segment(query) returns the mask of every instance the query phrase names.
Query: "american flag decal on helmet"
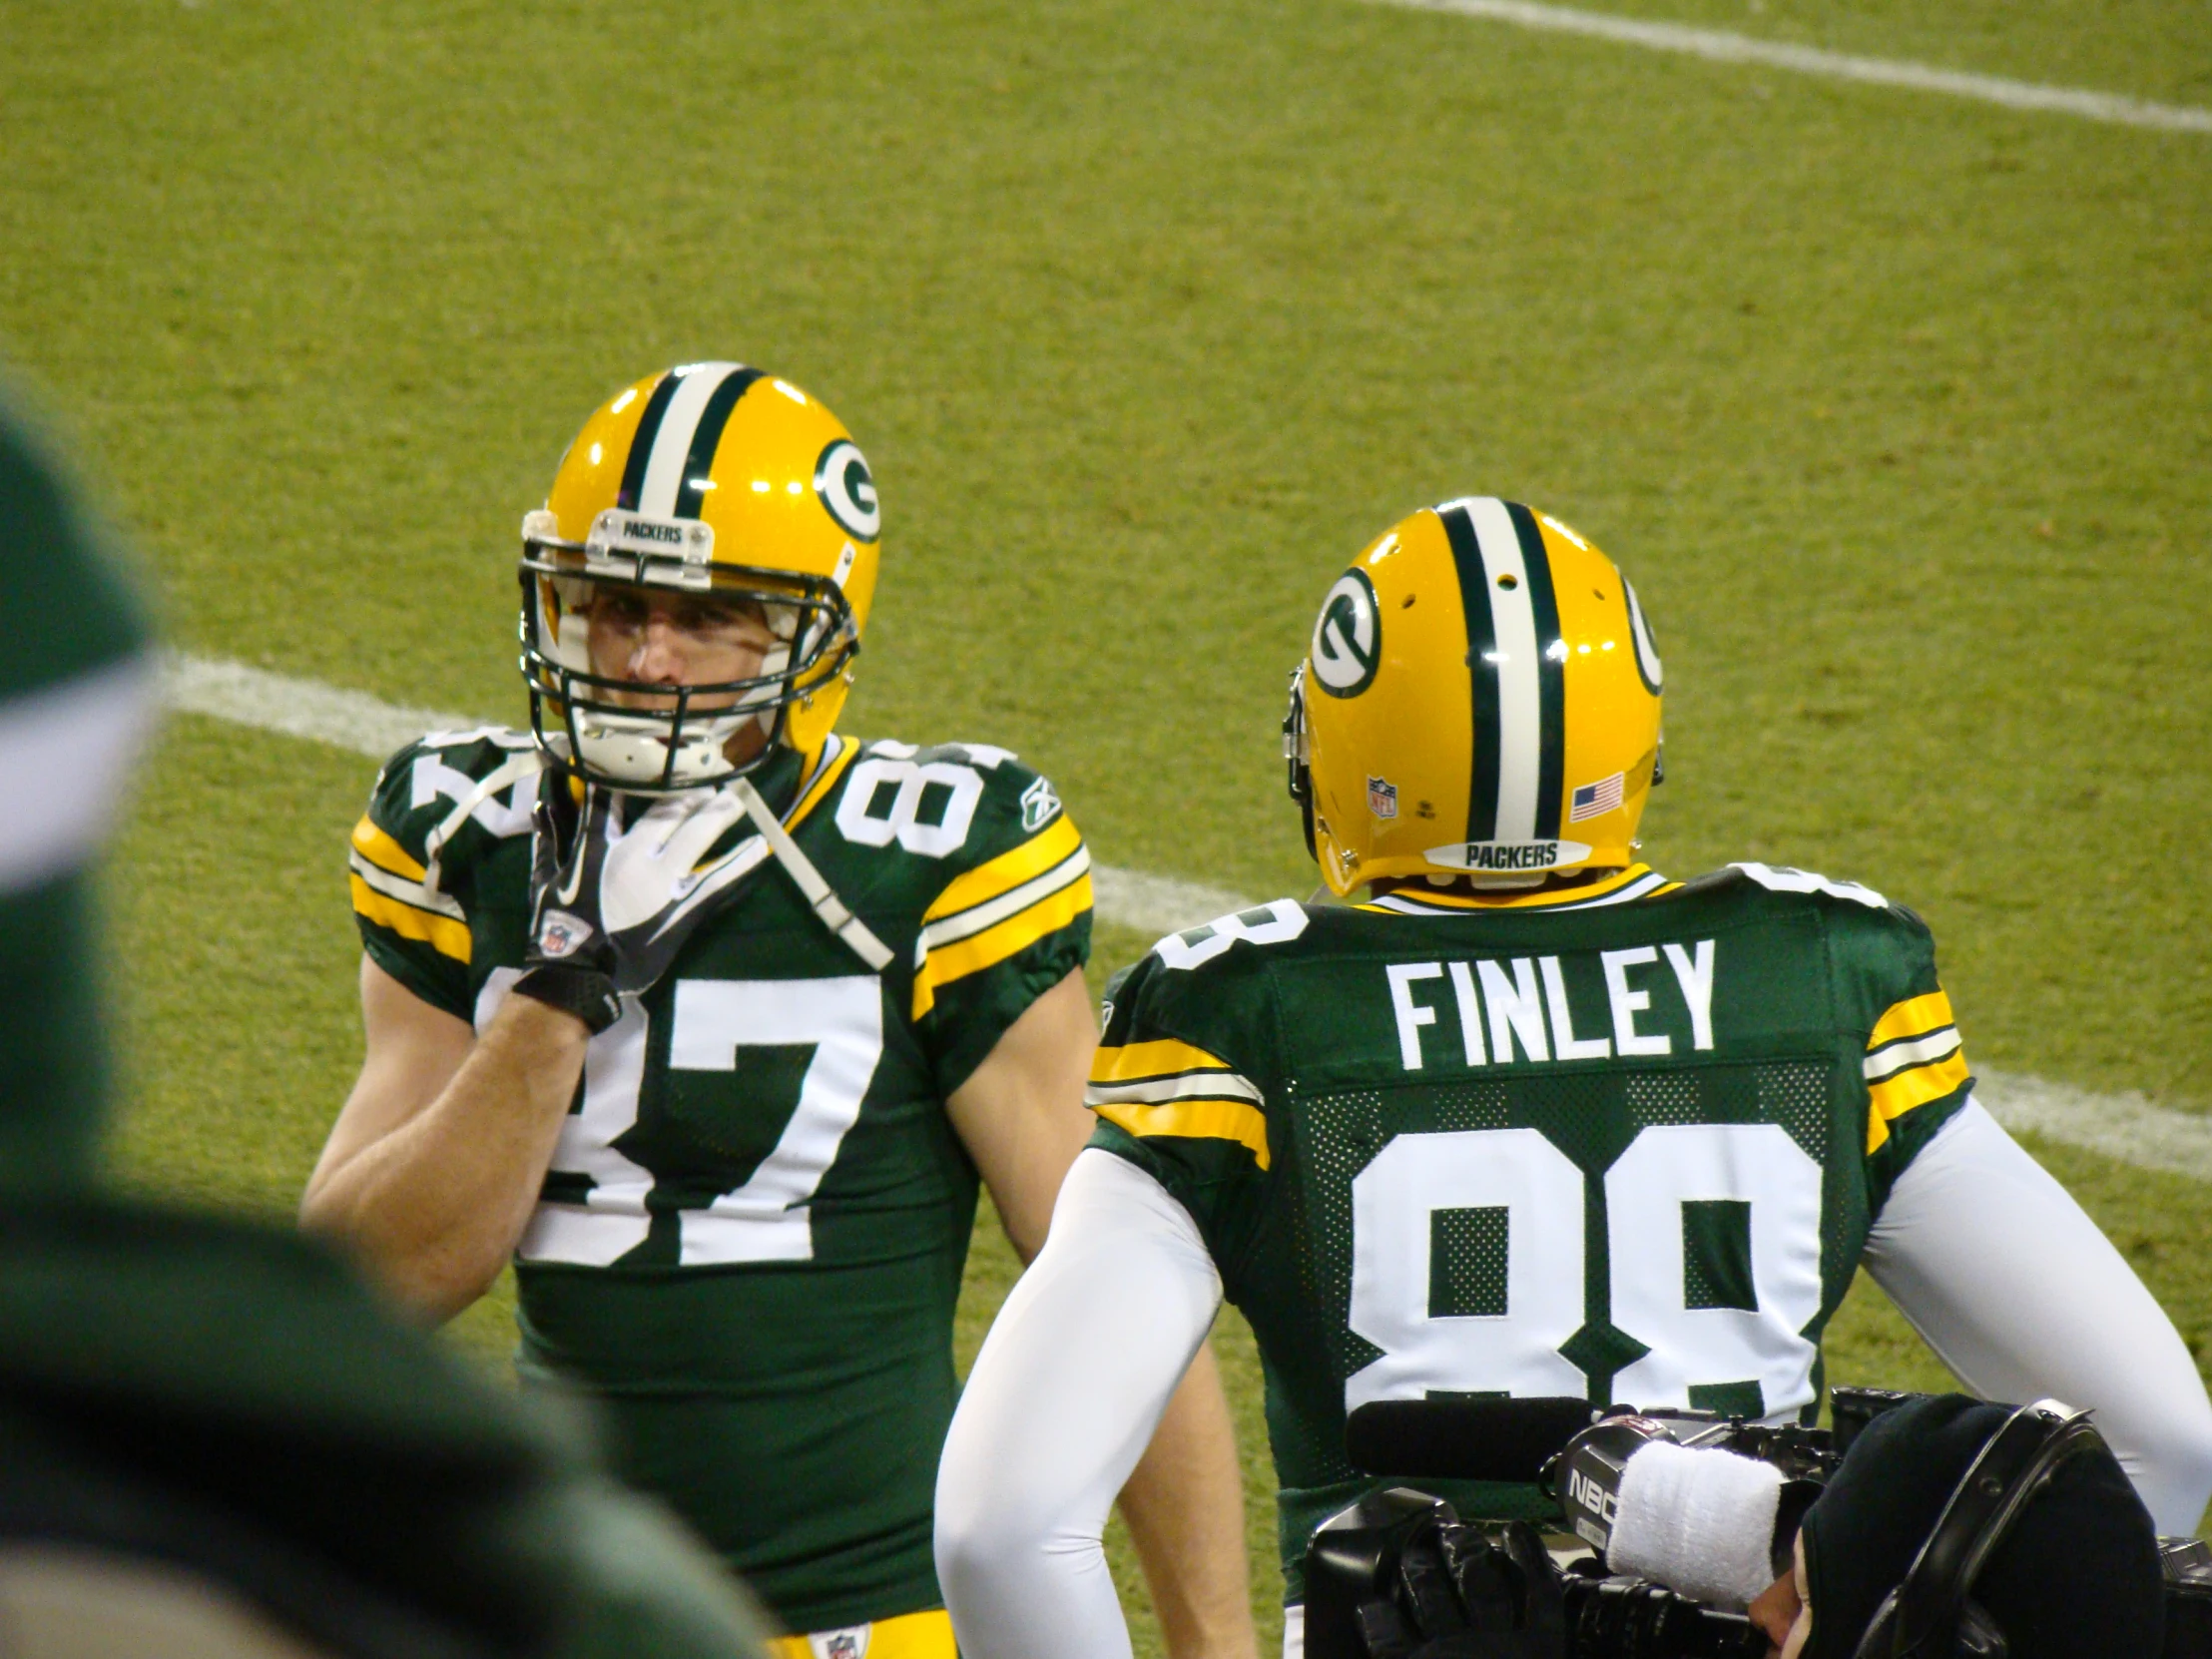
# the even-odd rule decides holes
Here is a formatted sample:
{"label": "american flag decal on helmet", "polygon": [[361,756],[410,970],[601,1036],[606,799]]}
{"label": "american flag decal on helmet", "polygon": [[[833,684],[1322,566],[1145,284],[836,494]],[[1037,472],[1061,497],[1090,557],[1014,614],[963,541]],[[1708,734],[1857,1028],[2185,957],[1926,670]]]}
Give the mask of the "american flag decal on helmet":
{"label": "american flag decal on helmet", "polygon": [[1624,774],[1617,772],[1604,779],[1573,789],[1568,822],[1577,822],[1617,810],[1623,803]]}

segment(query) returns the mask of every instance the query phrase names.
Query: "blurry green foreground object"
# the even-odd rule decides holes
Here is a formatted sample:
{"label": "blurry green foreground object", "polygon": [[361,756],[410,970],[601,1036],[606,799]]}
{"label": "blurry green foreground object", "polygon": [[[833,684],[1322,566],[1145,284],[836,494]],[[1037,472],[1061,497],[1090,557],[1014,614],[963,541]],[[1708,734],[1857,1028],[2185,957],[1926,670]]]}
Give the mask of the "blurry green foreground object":
{"label": "blurry green foreground object", "polygon": [[88,872],[153,712],[153,668],[148,624],[126,573],[37,444],[0,403],[0,1193],[82,1183],[91,1176],[106,1109],[109,1071]]}
{"label": "blurry green foreground object", "polygon": [[662,1511],[601,1473],[579,1423],[494,1390],[381,1307],[332,1256],[287,1231],[143,1205],[104,1191],[95,1162],[110,1075],[88,875],[155,705],[150,633],[129,581],[21,421],[0,404],[0,1620],[14,1656],[187,1652],[215,1659],[759,1656],[765,1625],[740,1587]]}

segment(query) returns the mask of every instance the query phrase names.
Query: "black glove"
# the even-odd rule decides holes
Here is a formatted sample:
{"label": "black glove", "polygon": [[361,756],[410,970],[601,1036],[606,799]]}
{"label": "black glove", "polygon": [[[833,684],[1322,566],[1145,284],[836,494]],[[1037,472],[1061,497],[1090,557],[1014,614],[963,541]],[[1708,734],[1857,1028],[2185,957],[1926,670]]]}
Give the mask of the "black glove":
{"label": "black glove", "polygon": [[1557,1570],[1536,1531],[1525,1522],[1490,1527],[1443,1521],[1414,1535],[1399,1558],[1394,1605],[1415,1640],[1405,1651],[1405,1659],[1556,1659],[1566,1648],[1563,1591]]}
{"label": "black glove", "polygon": [[614,801],[608,792],[591,788],[580,808],[567,778],[556,774],[544,779],[533,812],[533,854],[530,921],[522,975],[513,990],[577,1016],[595,1036],[618,1020],[623,1008],[615,983],[616,960],[613,942],[600,920],[600,877],[607,847],[607,827]]}
{"label": "black glove", "polygon": [[514,988],[574,1013],[596,1034],[620,1016],[619,993],[644,991],[661,978],[697,926],[726,903],[740,878],[767,858],[766,843],[752,836],[710,858],[709,853],[745,817],[745,807],[729,790],[691,792],[658,799],[624,796],[590,786],[580,808],[566,780],[554,779],[542,790],[534,815],[532,918],[523,977]]}
{"label": "black glove", "polygon": [[1539,1536],[1529,1524],[1468,1525],[1442,1500],[1401,1487],[1371,1494],[1317,1528],[1307,1556],[1306,1649],[1317,1659],[1556,1659],[1566,1651],[1565,1587]]}

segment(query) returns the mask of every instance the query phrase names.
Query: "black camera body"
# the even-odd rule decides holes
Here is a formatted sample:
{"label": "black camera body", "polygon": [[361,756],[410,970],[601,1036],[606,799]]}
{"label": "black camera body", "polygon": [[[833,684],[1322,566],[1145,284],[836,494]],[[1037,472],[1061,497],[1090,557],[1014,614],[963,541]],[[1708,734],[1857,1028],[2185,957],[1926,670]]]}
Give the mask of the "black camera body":
{"label": "black camera body", "polygon": [[[1608,1572],[1600,1555],[1559,1562],[1528,1522],[1466,1522],[1440,1497],[1403,1484],[1371,1493],[1323,1523],[1309,1542],[1306,1561],[1305,1648],[1308,1659],[1765,1659],[1769,1643],[1744,1615],[1704,1606],[1653,1582]],[[1534,1480],[1542,1473],[1585,1539],[1602,1549],[1603,1502],[1586,1486],[1566,1494],[1568,1440],[1626,1408],[1596,1413],[1580,1401],[1395,1401],[1360,1408],[1347,1430],[1354,1463],[1390,1477]],[[1775,1465],[1790,1487],[1817,1493],[1868,1423],[1924,1395],[1841,1386],[1831,1393],[1833,1429],[1766,1425],[1700,1412],[1668,1411],[1639,1417],[1615,1449],[1601,1431],[1580,1465],[1600,1487],[1631,1451],[1633,1434],[1660,1426],[1681,1443],[1722,1448]],[[2160,1539],[2167,1626],[2161,1653],[2113,1659],[2212,1659],[2212,1547],[2196,1539]]]}
{"label": "black camera body", "polygon": [[1640,1579],[1606,1575],[1591,1557],[1560,1568],[1527,1522],[1463,1523],[1447,1501],[1407,1488],[1391,1488],[1371,1494],[1325,1522],[1310,1541],[1306,1566],[1305,1650],[1310,1659],[1763,1659],[1768,1644],[1743,1615],[1715,1611]]}

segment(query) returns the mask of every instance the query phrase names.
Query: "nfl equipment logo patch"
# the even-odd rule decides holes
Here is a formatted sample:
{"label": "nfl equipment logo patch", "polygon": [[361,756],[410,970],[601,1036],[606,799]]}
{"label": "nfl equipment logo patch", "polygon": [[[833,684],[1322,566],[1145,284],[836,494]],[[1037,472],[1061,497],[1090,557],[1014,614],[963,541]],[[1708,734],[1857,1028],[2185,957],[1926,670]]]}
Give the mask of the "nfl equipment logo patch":
{"label": "nfl equipment logo patch", "polygon": [[1607,778],[1575,789],[1572,795],[1568,822],[1576,822],[1618,810],[1622,804],[1624,775],[1617,772]]}
{"label": "nfl equipment logo patch", "polygon": [[1371,777],[1367,781],[1368,799],[1371,815],[1380,820],[1394,820],[1398,812],[1398,792],[1396,787],[1381,778]]}
{"label": "nfl equipment logo patch", "polygon": [[546,911],[541,920],[537,942],[540,954],[555,961],[569,956],[589,940],[594,930],[590,923],[571,913],[555,909]]}

